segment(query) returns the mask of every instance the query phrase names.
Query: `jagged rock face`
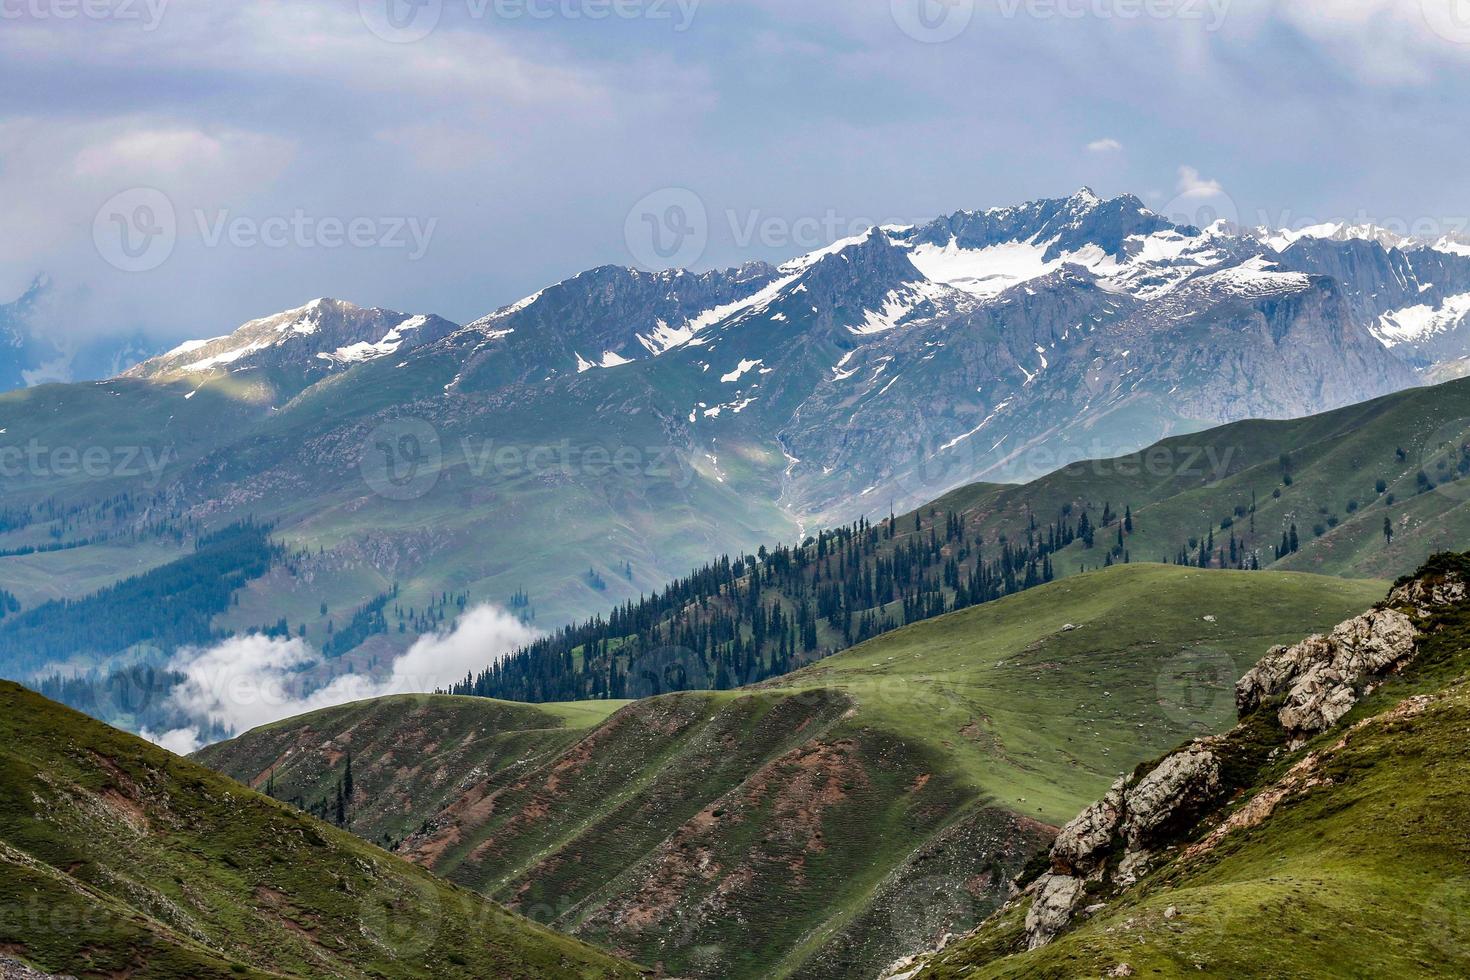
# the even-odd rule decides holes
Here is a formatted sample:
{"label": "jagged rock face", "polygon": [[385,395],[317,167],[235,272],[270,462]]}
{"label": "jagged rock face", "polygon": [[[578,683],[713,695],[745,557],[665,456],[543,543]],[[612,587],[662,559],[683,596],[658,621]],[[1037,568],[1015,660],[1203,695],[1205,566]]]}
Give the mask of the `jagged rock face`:
{"label": "jagged rock face", "polygon": [[780,277],[777,268],[764,263],[750,263],[735,269],[694,273],[683,270],[652,272],[612,266],[599,267],[552,286],[468,325],[452,342],[466,366],[460,388],[464,390],[484,390],[651,358],[683,343],[718,316],[715,311],[755,294]]}
{"label": "jagged rock face", "polygon": [[458,328],[455,324],[436,316],[411,315],[378,308],[366,309],[344,301],[322,298],[299,308],[247,322],[228,335],[186,343],[124,372],[123,377],[139,379],[189,378],[200,384],[210,378],[251,368],[302,374],[301,386],[345,366],[397,354],[443,339]]}
{"label": "jagged rock face", "polygon": [[[1137,780],[1119,779],[1100,800],[1087,808],[1061,830],[1050,853],[1052,870],[1030,886],[1035,899],[1026,921],[1028,949],[1045,945],[1067,927],[1081,902],[1088,880],[1124,889],[1139,881],[1179,830],[1219,803],[1225,790],[1219,748],[1229,740],[1227,735],[1198,740],[1170,755]],[[1421,613],[1470,598],[1466,582],[1456,575],[1418,578],[1393,590],[1386,605],[1343,622],[1326,635],[1314,635],[1294,645],[1274,647],[1237,685],[1237,706],[1243,716],[1285,692],[1277,716],[1292,743],[1334,726],[1357,702],[1365,685],[1411,660],[1419,632],[1410,616],[1395,607],[1410,607]]]}
{"label": "jagged rock face", "polygon": [[1275,648],[1237,683],[1236,704],[1242,715],[1256,709],[1267,699],[1286,692],[1277,715],[1284,729],[1295,738],[1325,730],[1347,713],[1359,699],[1359,690],[1366,680],[1396,667],[1412,656],[1418,631],[1406,614],[1390,608],[1375,610],[1341,624],[1326,636],[1314,635],[1293,646]]}
{"label": "jagged rock face", "polygon": [[1120,255],[1129,237],[1150,235],[1173,227],[1167,219],[1147,210],[1139,199],[1128,194],[1108,201],[1101,201],[1086,188],[1070,198],[1042,200],[1012,207],[983,212],[961,211],[912,231],[914,242],[944,246],[952,242],[960,248],[975,249],[1011,242],[1041,241],[1050,243],[1045,257],[1051,259],[1095,244],[1108,254]]}
{"label": "jagged rock face", "polygon": [[1026,925],[1028,949],[1035,949],[1047,944],[1069,924],[1075,910],[1083,900],[1085,885],[1083,879],[1068,875],[1050,874],[1039,880],[1035,898],[1026,918]]}
{"label": "jagged rock face", "polygon": [[1417,578],[1392,590],[1388,602],[1389,606],[1410,606],[1424,616],[1434,608],[1456,604],[1465,600],[1470,594],[1470,588],[1465,581],[1457,576],[1438,578]]}
{"label": "jagged rock face", "polygon": [[1053,870],[1033,884],[1035,898],[1026,920],[1028,949],[1045,945],[1066,927],[1082,900],[1087,881],[1106,878],[1106,862],[1121,841],[1124,846],[1112,878],[1115,885],[1131,885],[1145,873],[1161,836],[1178,822],[1194,816],[1216,802],[1221,790],[1221,765],[1208,740],[1202,740],[1166,758],[1131,786],[1126,778],[1118,779],[1103,798],[1088,808],[1061,830],[1050,853]]}
{"label": "jagged rock face", "polygon": [[1184,751],[1168,757],[1125,793],[1122,829],[1130,851],[1143,851],[1158,833],[1185,813],[1198,812],[1214,800],[1221,788],[1219,758],[1202,743],[1197,743]]}
{"label": "jagged rock face", "polygon": [[1090,873],[1100,866],[1113,842],[1124,812],[1124,789],[1127,782],[1120,777],[1103,798],[1085,810],[1064,827],[1056,839],[1051,852],[1052,866],[1057,873]]}
{"label": "jagged rock face", "polygon": [[1356,238],[1340,239],[1302,238],[1281,253],[1280,261],[1286,267],[1313,274],[1329,276],[1342,285],[1354,322],[1368,329],[1397,355],[1420,370],[1464,355],[1466,338],[1470,333],[1470,316],[1466,316],[1466,297],[1470,292],[1470,256],[1453,250],[1411,246],[1406,242],[1383,242]]}

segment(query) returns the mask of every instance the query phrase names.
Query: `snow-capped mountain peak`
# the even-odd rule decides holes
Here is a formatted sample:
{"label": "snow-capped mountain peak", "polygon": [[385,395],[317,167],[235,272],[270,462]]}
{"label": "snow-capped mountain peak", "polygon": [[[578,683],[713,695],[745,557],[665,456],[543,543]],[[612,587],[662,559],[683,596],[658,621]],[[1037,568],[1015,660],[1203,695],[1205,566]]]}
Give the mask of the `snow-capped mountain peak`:
{"label": "snow-capped mountain peak", "polygon": [[382,309],[366,309],[345,301],[321,297],[299,307],[246,322],[231,333],[206,339],[186,341],[161,356],[148,360],[124,373],[123,377],[146,378],[189,376],[201,378],[263,366],[292,367],[303,370],[327,370],[388,355],[448,335],[456,326],[435,316],[404,314]]}
{"label": "snow-capped mountain peak", "polygon": [[[471,324],[452,340],[453,356],[470,365],[454,392],[512,381],[537,381],[613,369],[686,351],[698,370],[722,378],[747,360],[775,364],[769,348],[805,331],[843,352],[939,323],[955,322],[1017,299],[1089,289],[1119,297],[1113,307],[1155,303],[1189,287],[1169,309],[1177,317],[1188,304],[1281,296],[1307,289],[1313,276],[1337,279],[1357,327],[1383,343],[1414,333],[1454,334],[1457,305],[1444,300],[1470,290],[1470,246],[1415,250],[1386,230],[1364,223],[1329,223],[1286,232],[1239,227],[1223,219],[1203,228],[1173,223],[1128,194],[1105,199],[1086,186],[1070,195],[981,210],[961,210],[923,224],[874,227],[774,265],[759,263],[700,273],[677,269],[655,272],[605,265],[542,289]],[[1097,328],[1084,322],[1069,327],[1073,338]],[[376,351],[377,338],[354,350]]]}

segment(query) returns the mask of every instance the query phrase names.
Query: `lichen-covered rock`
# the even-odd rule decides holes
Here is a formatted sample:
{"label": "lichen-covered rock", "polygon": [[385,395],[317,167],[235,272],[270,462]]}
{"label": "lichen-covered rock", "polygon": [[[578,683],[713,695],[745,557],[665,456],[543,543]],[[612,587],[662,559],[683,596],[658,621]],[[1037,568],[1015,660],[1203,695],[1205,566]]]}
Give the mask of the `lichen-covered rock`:
{"label": "lichen-covered rock", "polygon": [[1025,924],[1028,949],[1036,949],[1047,944],[1069,924],[1076,909],[1083,899],[1085,886],[1083,879],[1069,875],[1047,874],[1038,880],[1035,897],[1027,915]]}
{"label": "lichen-covered rock", "polygon": [[1470,593],[1470,587],[1458,574],[1439,577],[1420,577],[1392,590],[1388,600],[1390,606],[1411,606],[1422,615],[1429,613],[1435,608],[1463,602]]}
{"label": "lichen-covered rock", "polygon": [[1035,896],[1026,921],[1028,949],[1046,945],[1069,924],[1084,897],[1087,879],[1107,880],[1107,861],[1120,837],[1126,845],[1114,871],[1112,885],[1129,886],[1147,872],[1156,837],[1164,829],[1212,804],[1221,789],[1220,763],[1204,739],[1168,757],[1130,787],[1126,778],[1118,779],[1103,798],[1082,812],[1061,831],[1051,850],[1052,871],[1038,879],[1032,888]]}
{"label": "lichen-covered rock", "polygon": [[1215,800],[1221,790],[1220,761],[1204,742],[1198,742],[1171,755],[1125,792],[1122,830],[1130,851],[1145,850],[1163,828],[1175,822],[1182,813],[1197,813]]}
{"label": "lichen-covered rock", "polygon": [[[1324,731],[1354,706],[1365,683],[1412,658],[1417,631],[1410,617],[1392,607],[1372,611],[1339,624],[1329,635],[1314,635],[1290,647],[1275,647],[1236,684],[1236,704],[1242,715],[1254,710],[1269,698],[1285,693],[1277,715],[1282,725],[1293,737]],[[1418,593],[1421,600],[1431,593]]]}
{"label": "lichen-covered rock", "polygon": [[1314,664],[1293,685],[1285,702],[1277,713],[1284,730],[1294,735],[1325,730],[1350,711],[1358,699],[1347,676],[1327,664]]}
{"label": "lichen-covered rock", "polygon": [[1050,855],[1054,872],[1089,874],[1100,866],[1105,858],[1122,819],[1125,780],[1120,778],[1112,786],[1105,796],[1082,812],[1062,829],[1055,841]]}
{"label": "lichen-covered rock", "polygon": [[[1062,829],[1050,850],[1051,868],[1026,890],[1034,897],[1025,922],[1029,950],[1051,942],[1069,926],[1091,890],[1113,893],[1132,886],[1199,828],[1200,818],[1216,809],[1227,796],[1222,757],[1237,758],[1241,746],[1231,738],[1254,739],[1250,726],[1243,725],[1224,735],[1198,740],[1169,755],[1138,779],[1120,778],[1100,800],[1088,807]],[[1278,716],[1291,744],[1335,725],[1376,683],[1412,659],[1419,632],[1406,608],[1421,617],[1439,607],[1470,601],[1470,591],[1462,572],[1442,569],[1394,589],[1385,605],[1341,623],[1329,633],[1311,636],[1295,645],[1273,647],[1237,685],[1236,698],[1242,716],[1254,711],[1269,700],[1279,698]],[[1316,771],[1316,755],[1299,762],[1282,782],[1260,794],[1183,853],[1186,857],[1208,852],[1226,833],[1264,821],[1282,800],[1329,781]],[[1132,967],[1119,963],[1111,975],[1131,975]],[[1164,917],[1175,918],[1179,911],[1171,905]],[[1103,906],[1088,905],[1088,915]]]}
{"label": "lichen-covered rock", "polygon": [[1148,871],[1155,852],[1143,849],[1130,849],[1126,851],[1113,876],[1113,886],[1120,888],[1126,888],[1136,883],[1144,877]]}

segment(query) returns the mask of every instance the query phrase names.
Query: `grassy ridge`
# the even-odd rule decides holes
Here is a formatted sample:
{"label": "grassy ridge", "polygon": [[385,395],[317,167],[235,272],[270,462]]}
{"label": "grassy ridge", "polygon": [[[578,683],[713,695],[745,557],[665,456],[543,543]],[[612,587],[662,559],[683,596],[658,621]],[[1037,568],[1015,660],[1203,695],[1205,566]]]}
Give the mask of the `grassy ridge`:
{"label": "grassy ridge", "polygon": [[358,760],[353,772],[357,789],[350,813],[353,831],[370,840],[391,845],[420,829],[425,814],[436,813],[453,802],[465,772],[501,772],[555,756],[624,704],[610,701],[534,706],[470,698],[401,695],[327,709],[255,730],[251,738],[219,743],[201,750],[195,758],[212,769],[229,773],[258,790],[273,786],[276,797],[308,803],[329,798],[345,769],[346,756],[336,745],[349,743]]}
{"label": "grassy ridge", "polygon": [[1295,640],[1364,609],[1383,594],[1386,584],[1297,574],[1210,571],[1158,565],[1128,565],[1074,577],[993,603],[909,626],[821,662],[780,681],[783,687],[817,686],[844,691],[862,706],[862,721],[948,750],[949,766],[979,790],[1020,811],[1053,823],[1069,819],[1119,772],[1190,735],[1213,731],[1233,718],[1233,681],[1272,645]]}
{"label": "grassy ridge", "polygon": [[[1136,529],[1124,542],[1134,561],[1172,560],[1181,546],[1214,530],[1217,547],[1225,547],[1231,532],[1257,554],[1263,567],[1367,578],[1392,578],[1411,571],[1431,553],[1461,545],[1470,531],[1470,451],[1470,383],[1460,382],[1406,391],[1340,410],[1298,420],[1241,422],[1167,440],[1130,456],[1074,464],[1024,486],[961,488],[935,502],[936,509],[961,511],[990,534],[1023,530],[1029,513],[1045,524],[1064,507],[1099,509],[1109,501],[1116,510],[1132,505]],[[1114,537],[1102,534],[1091,551],[1078,543],[1058,555],[1055,564],[1059,576],[1100,565]],[[1293,523],[1298,527],[1301,550],[1277,561],[1273,549]],[[1392,544],[1382,534],[1385,516],[1395,529]]]}
{"label": "grassy ridge", "polygon": [[0,948],[43,969],[90,977],[133,975],[186,978],[250,976],[635,977],[640,971],[531,923],[333,828],[327,827],[211,772],[9,683],[0,683]]}
{"label": "grassy ridge", "polygon": [[[899,956],[977,923],[1004,900],[1006,883],[1059,822],[1068,818],[1116,775],[1228,716],[1236,673],[1272,645],[1336,623],[1381,597],[1385,585],[1298,574],[1244,573],[1131,564],[1081,576],[899,630],[755,690],[681,694],[634,703],[569,742],[565,728],[546,736],[550,755],[528,749],[496,769],[459,769],[454,802],[390,818],[428,823],[400,851],[452,878],[597,943],[683,976],[832,978],[871,975]],[[334,709],[242,736],[204,756],[235,776],[257,779],[286,743],[308,753],[277,769],[277,792],[326,785],[350,745],[359,782],[379,797],[414,800],[397,754],[376,748],[402,736],[402,751],[457,744],[461,730],[501,724],[507,739],[526,728],[498,702],[431,698],[387,705],[368,731],[364,706]],[[542,704],[522,711],[589,711]]]}
{"label": "grassy ridge", "polygon": [[1125,963],[1141,976],[1458,977],[1470,974],[1470,843],[1470,763],[1462,748],[1470,723],[1470,608],[1462,607],[1437,616],[1415,662],[1360,703],[1338,726],[1294,753],[1282,753],[1229,808],[1237,809],[1280,782],[1292,767],[1315,755],[1314,786],[1286,797],[1262,823],[1234,832],[1198,859],[1177,858],[1047,948],[1017,954],[1022,907],[937,956],[921,978],[1101,976]]}

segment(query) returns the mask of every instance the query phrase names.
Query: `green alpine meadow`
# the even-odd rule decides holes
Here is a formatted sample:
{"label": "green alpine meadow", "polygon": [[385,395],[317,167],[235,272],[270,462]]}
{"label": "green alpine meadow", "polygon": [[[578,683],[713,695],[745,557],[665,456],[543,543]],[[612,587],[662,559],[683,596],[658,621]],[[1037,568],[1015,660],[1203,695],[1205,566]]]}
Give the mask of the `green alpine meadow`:
{"label": "green alpine meadow", "polygon": [[1470,219],[1465,212],[1470,1],[772,0],[0,0],[0,980],[969,980],[973,979],[1470,977]]}

